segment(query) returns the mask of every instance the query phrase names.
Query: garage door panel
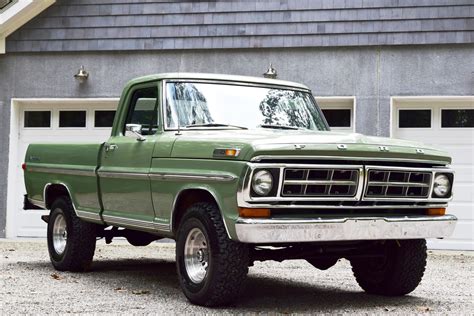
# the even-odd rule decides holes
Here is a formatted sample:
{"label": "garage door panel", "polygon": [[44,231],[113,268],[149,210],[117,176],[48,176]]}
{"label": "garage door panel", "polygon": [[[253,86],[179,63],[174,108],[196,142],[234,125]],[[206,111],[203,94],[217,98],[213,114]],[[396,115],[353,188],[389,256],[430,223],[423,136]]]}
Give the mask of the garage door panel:
{"label": "garage door panel", "polygon": [[474,201],[473,194],[473,189],[471,184],[467,183],[455,183],[454,187],[453,188],[453,202],[467,202],[471,203]]}
{"label": "garage door panel", "polygon": [[462,220],[458,220],[458,222],[456,225],[456,227],[452,236],[453,239],[457,239],[461,240],[465,239],[466,240],[473,240],[473,228],[470,221]]}
{"label": "garage door panel", "polygon": [[455,185],[459,183],[467,183],[472,184],[472,183],[474,179],[474,169],[472,165],[468,165],[466,164],[462,165],[458,164],[452,164],[452,167],[455,171]]}
{"label": "garage door panel", "polygon": [[473,251],[474,249],[474,243],[471,241],[453,239],[449,238],[451,239],[431,239],[427,241],[428,248],[431,249],[453,250],[460,250],[458,249]]}
{"label": "garage door panel", "polygon": [[[393,98],[392,116],[394,120],[392,132],[393,137],[417,141],[424,143],[448,152],[452,157],[452,168],[456,171],[453,190],[454,194],[453,199],[449,204],[447,212],[456,215],[460,221],[452,237],[445,240],[430,242],[430,246],[441,249],[473,249],[474,208],[474,129],[470,120],[467,124],[462,115],[463,111],[443,111],[448,110],[474,109],[474,97],[448,97],[449,101],[444,101],[443,98],[427,97],[425,101],[422,97],[412,98]],[[431,124],[427,124],[424,120],[410,120],[410,128],[400,127],[399,117],[400,109],[416,110],[418,108],[431,109]],[[402,118],[401,126],[406,126],[407,118]],[[442,116],[446,119],[442,123]]]}
{"label": "garage door panel", "polygon": [[474,210],[472,204],[473,203],[450,203],[446,213],[455,215],[460,221],[472,221],[474,218]]}

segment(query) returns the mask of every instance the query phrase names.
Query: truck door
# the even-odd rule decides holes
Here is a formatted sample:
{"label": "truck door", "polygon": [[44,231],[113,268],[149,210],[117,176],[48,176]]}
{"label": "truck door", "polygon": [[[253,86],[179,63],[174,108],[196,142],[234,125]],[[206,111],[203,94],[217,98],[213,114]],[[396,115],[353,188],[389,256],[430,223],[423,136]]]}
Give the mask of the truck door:
{"label": "truck door", "polygon": [[[122,108],[118,109],[114,123],[116,125],[108,142],[104,145],[100,160],[99,177],[103,209],[102,217],[107,224],[135,228],[151,229],[155,215],[152,203],[149,174],[155,141],[154,135],[158,130],[158,109],[159,104],[158,93],[158,86],[156,82],[152,84],[136,86],[130,90],[123,103],[121,103]],[[139,133],[144,136],[140,138],[134,133],[126,131],[126,124],[135,124],[140,126]]]}

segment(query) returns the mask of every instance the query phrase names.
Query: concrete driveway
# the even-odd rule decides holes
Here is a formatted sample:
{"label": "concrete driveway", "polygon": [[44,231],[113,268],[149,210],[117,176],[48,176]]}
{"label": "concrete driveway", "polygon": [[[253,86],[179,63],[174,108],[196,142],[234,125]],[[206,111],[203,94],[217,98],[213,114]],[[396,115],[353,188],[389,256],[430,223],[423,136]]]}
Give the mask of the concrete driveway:
{"label": "concrete driveway", "polygon": [[474,312],[473,294],[474,290],[474,257],[472,253],[430,252],[427,270],[420,286],[409,296],[398,298],[390,298],[366,295],[355,282],[348,261],[342,260],[328,271],[319,271],[304,261],[296,261],[256,263],[250,270],[245,292],[238,303],[227,308],[211,309],[191,305],[182,294],[178,283],[174,259],[174,244],[155,243],[146,247],[131,247],[124,241],[114,241],[110,246],[99,240],[92,271],[85,273],[67,273],[55,271],[49,262],[45,240],[0,240],[0,309],[4,315],[23,313],[83,313],[98,314],[121,313],[155,313],[159,314],[180,313],[329,313],[333,314],[354,313],[396,313],[400,314],[413,313],[470,314]]}

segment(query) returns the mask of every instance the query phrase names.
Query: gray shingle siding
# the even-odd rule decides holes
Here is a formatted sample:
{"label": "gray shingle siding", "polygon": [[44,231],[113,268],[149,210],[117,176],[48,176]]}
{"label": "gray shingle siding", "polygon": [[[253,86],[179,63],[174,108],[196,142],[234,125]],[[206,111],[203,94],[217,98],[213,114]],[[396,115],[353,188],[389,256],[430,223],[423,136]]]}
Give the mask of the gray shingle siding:
{"label": "gray shingle siding", "polygon": [[123,0],[59,0],[51,7],[7,38],[7,52],[50,51],[128,50],[199,49],[241,48],[263,47],[268,48],[337,46],[395,45],[473,43],[474,25],[474,3],[469,0],[316,0],[204,1]]}

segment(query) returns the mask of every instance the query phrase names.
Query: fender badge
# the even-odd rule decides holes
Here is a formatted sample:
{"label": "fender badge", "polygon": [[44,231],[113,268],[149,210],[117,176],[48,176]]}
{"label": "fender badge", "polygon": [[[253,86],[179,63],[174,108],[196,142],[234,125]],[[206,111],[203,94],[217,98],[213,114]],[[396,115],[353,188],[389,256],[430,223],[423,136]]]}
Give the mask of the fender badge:
{"label": "fender badge", "polygon": [[416,149],[416,153],[419,154],[424,154],[424,150],[422,149]]}
{"label": "fender badge", "polygon": [[389,151],[389,147],[385,146],[379,146],[379,150],[383,152],[388,152]]}
{"label": "fender badge", "polygon": [[338,150],[347,150],[347,145],[343,144],[338,144],[337,147]]}
{"label": "fender badge", "polygon": [[306,146],[307,145],[299,144],[294,144],[295,149],[298,150],[304,149]]}

